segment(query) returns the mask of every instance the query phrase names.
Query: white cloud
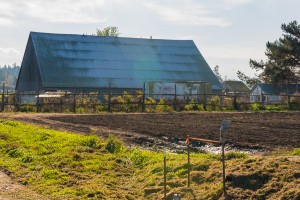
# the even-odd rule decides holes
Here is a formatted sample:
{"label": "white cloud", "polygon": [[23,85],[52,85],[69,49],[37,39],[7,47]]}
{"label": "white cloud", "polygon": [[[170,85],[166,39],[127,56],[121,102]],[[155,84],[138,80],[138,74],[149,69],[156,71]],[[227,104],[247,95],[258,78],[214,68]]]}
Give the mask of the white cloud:
{"label": "white cloud", "polygon": [[12,6],[9,2],[5,1],[6,2],[2,2],[2,0],[0,0],[0,26],[9,26],[13,25],[13,20],[12,20],[15,16],[14,12],[11,12],[14,10]]}
{"label": "white cloud", "polygon": [[251,2],[254,0],[218,0],[225,5],[229,5],[234,6],[246,4]]}
{"label": "white cloud", "polygon": [[20,51],[14,48],[9,47],[11,48],[4,48],[0,47],[0,53],[7,54],[7,55],[10,54],[20,54]]}
{"label": "white cloud", "polygon": [[101,9],[105,7],[104,0],[91,0],[87,1],[83,0],[79,0],[75,1],[71,0],[58,0],[44,1],[38,0],[24,1],[14,0],[8,1],[0,0],[0,25],[7,25],[12,24],[13,20],[14,20],[21,15],[24,17],[29,17],[35,19],[42,20],[48,22],[76,23],[97,23],[102,22],[107,19],[101,15]]}
{"label": "white cloud", "polygon": [[180,37],[179,37],[176,39],[183,40],[192,40],[198,36],[194,35],[185,35]]}
{"label": "white cloud", "polygon": [[119,0],[75,0],[53,0],[49,1],[35,0],[26,1],[14,0],[0,0],[0,25],[11,25],[17,22],[21,16],[25,18],[28,17],[48,22],[75,23],[99,23],[107,21],[111,17],[121,16],[123,13],[113,13],[117,10],[122,12],[122,8],[130,8],[133,12],[137,12],[142,8],[146,9],[146,13],[150,10],[164,21],[175,24],[182,25],[213,26],[226,27],[232,24],[228,21],[217,15],[220,10],[228,9],[251,2],[252,0],[205,0],[201,1],[197,0]]}
{"label": "white cloud", "polygon": [[52,1],[35,1],[35,3],[27,3],[23,6],[27,7],[24,9],[26,14],[31,17],[51,22],[55,22],[78,23],[96,23],[105,21],[105,18],[101,17],[101,14],[96,10],[101,8],[104,4],[103,5],[104,0],[94,1],[85,1],[81,0],[77,1],[66,0],[60,1],[56,0]]}
{"label": "white cloud", "polygon": [[9,26],[13,24],[12,20],[8,18],[0,17],[0,26]]}
{"label": "white cloud", "polygon": [[212,57],[216,56],[224,58],[232,58],[247,59],[249,60],[250,58],[257,59],[262,59],[262,56],[264,52],[264,47],[262,46],[252,45],[246,42],[238,44],[235,43],[230,45],[223,44],[222,46],[218,45],[216,45],[202,46],[203,52],[205,52],[205,55],[208,56]]}
{"label": "white cloud", "polygon": [[4,65],[5,64],[9,64],[17,62],[19,63],[21,60],[21,59],[23,52],[12,47],[4,48],[5,47],[0,47],[0,66]]}
{"label": "white cloud", "polygon": [[214,17],[210,14],[211,12],[200,4],[190,1],[188,1],[194,4],[184,4],[180,5],[176,4],[166,6],[161,5],[158,3],[146,1],[142,4],[149,9],[153,10],[161,16],[163,20],[171,23],[183,25],[187,25],[208,26],[214,26],[225,27],[230,25],[230,22],[218,17]]}

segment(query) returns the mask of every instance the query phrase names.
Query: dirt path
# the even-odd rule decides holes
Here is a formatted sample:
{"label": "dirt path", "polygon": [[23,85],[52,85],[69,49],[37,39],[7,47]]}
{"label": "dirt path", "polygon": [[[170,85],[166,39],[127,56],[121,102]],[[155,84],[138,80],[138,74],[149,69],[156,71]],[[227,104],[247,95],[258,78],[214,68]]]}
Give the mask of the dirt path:
{"label": "dirt path", "polygon": [[0,172],[0,200],[30,200],[35,199],[40,200],[44,199],[43,196],[40,195],[34,192],[22,185],[13,181],[12,180],[9,176],[2,172]]}

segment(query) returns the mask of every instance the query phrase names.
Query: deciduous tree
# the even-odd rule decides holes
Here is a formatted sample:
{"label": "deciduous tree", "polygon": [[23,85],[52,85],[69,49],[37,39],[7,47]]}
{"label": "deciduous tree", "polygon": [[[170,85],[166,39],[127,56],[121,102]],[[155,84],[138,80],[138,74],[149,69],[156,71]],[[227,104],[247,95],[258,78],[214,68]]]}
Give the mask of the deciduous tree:
{"label": "deciduous tree", "polygon": [[223,82],[223,80],[219,71],[219,67],[220,66],[216,65],[213,70],[214,74],[216,75],[220,82]]}
{"label": "deciduous tree", "polygon": [[118,29],[118,27],[114,26],[108,26],[110,27],[106,27],[102,30],[97,29],[96,31],[96,35],[99,36],[110,36],[117,37],[121,34],[120,33]]}

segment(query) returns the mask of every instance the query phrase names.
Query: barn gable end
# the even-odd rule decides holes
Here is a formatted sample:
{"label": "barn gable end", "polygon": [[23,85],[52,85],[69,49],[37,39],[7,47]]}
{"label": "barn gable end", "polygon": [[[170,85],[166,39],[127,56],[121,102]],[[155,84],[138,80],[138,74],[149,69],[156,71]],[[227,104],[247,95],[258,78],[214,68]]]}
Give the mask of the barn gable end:
{"label": "barn gable end", "polygon": [[34,93],[39,90],[43,88],[42,83],[43,83],[41,77],[39,66],[37,61],[36,52],[35,48],[33,44],[32,38],[33,37],[29,36],[23,59],[16,86],[16,90],[19,92],[30,92]]}

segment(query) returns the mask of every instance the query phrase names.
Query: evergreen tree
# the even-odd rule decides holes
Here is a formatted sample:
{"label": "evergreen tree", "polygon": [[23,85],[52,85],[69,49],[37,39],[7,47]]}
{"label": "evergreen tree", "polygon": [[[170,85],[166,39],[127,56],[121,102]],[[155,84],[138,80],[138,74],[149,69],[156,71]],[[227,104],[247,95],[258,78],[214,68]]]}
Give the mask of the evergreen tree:
{"label": "evergreen tree", "polygon": [[[281,28],[283,31],[282,37],[277,40],[273,42],[267,42],[265,55],[267,56],[267,61],[257,61],[250,59],[250,66],[258,72],[259,72],[258,77],[261,81],[265,82],[274,83],[296,83],[300,78],[299,76],[300,72],[300,26],[297,21],[293,21],[288,24],[282,24]],[[244,75],[243,73],[240,74]]]}
{"label": "evergreen tree", "polygon": [[250,88],[253,88],[251,87],[255,86],[255,84],[259,82],[258,78],[252,78],[244,74],[243,72],[239,71],[237,73],[238,78],[243,82]]}
{"label": "evergreen tree", "polygon": [[13,66],[8,65],[0,66],[0,83],[2,84],[4,82],[7,88],[13,90],[16,84],[16,83],[20,69],[20,66],[18,66],[15,64],[11,65]]}

